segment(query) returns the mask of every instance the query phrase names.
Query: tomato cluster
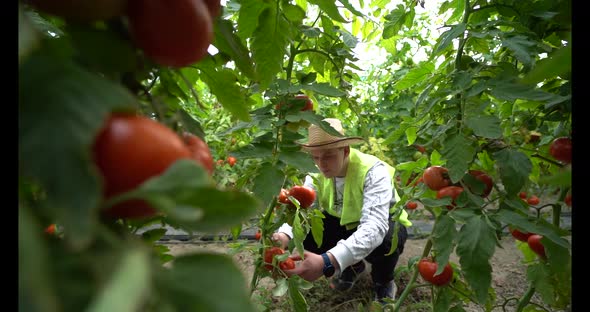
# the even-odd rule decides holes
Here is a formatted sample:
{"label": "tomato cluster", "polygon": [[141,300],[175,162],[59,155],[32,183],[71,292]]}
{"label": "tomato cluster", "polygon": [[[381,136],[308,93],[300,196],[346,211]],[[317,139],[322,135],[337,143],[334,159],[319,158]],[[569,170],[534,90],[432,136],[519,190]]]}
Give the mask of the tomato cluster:
{"label": "tomato cluster", "polygon": [[[272,271],[273,269],[273,260],[276,255],[282,255],[285,251],[279,247],[274,246],[269,248],[265,249],[264,254],[264,261],[265,265],[264,266],[267,270]],[[291,270],[295,268],[295,263],[293,259],[289,258],[279,262],[278,265],[281,270]]]}
{"label": "tomato cluster", "polygon": [[[103,178],[103,187],[105,199],[127,192],[137,187],[148,179],[161,174],[172,164],[179,159],[191,159],[202,166],[211,174],[214,163],[206,143],[196,136],[186,133],[182,137],[164,125],[147,117],[139,115],[122,113],[115,113],[110,115],[95,139],[93,147],[93,159]],[[143,200],[131,199],[112,206],[104,211],[107,216],[115,218],[142,218],[156,215],[157,211]]]}
{"label": "tomato cluster", "polygon": [[453,277],[453,270],[449,263],[446,264],[442,272],[438,275],[434,275],[438,268],[438,264],[431,258],[422,258],[417,264],[419,272],[423,279],[437,286],[442,286],[446,285],[450,283]]}
{"label": "tomato cluster", "polygon": [[509,227],[509,230],[512,236],[519,241],[526,242],[531,249],[540,257],[544,260],[546,257],[544,247],[540,241],[543,236],[538,234],[533,233],[523,232],[513,227]]}
{"label": "tomato cluster", "polygon": [[150,59],[162,66],[181,67],[187,66],[197,62],[207,55],[207,51],[214,37],[213,22],[220,14],[221,6],[220,0],[177,0],[173,1],[163,0],[92,0],[82,1],[60,0],[27,0],[30,4],[39,10],[58,16],[79,21],[90,21],[105,20],[117,17],[126,17],[129,34],[135,44]]}
{"label": "tomato cluster", "polygon": [[295,185],[288,190],[286,189],[281,189],[280,194],[279,192],[278,200],[280,203],[289,205],[290,207],[294,207],[294,206],[289,199],[289,196],[296,198],[299,202],[301,208],[307,208],[312,205],[316,197],[316,193],[314,189],[306,186],[300,185]]}

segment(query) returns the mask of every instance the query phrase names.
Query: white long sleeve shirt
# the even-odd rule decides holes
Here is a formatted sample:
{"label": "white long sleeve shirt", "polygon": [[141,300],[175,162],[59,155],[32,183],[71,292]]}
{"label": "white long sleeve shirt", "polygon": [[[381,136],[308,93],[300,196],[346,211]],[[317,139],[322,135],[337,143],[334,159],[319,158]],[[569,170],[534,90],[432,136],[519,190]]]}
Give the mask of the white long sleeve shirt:
{"label": "white long sleeve shirt", "polygon": [[[392,181],[387,169],[380,160],[367,172],[364,183],[363,201],[360,222],[356,230],[351,236],[344,240],[340,240],[335,247],[328,250],[334,257],[338,263],[341,270],[363,259],[381,244],[389,228],[389,209],[395,202],[394,190],[392,187]],[[341,212],[344,186],[344,177],[335,177],[336,196],[334,206],[336,211]],[[292,227],[285,223],[276,231],[285,233],[292,238]],[[304,185],[315,189],[312,178],[308,175],[305,180]],[[317,196],[315,201],[311,207],[317,206]]]}

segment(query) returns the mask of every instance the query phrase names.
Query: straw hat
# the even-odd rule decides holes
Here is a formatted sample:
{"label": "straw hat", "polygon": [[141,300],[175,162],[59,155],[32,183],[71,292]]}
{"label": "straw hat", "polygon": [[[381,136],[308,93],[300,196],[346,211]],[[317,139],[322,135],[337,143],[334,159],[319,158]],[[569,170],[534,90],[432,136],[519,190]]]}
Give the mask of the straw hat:
{"label": "straw hat", "polygon": [[322,120],[328,123],[338,132],[343,135],[339,137],[329,134],[313,123],[308,129],[308,143],[299,143],[302,147],[303,150],[309,151],[323,149],[329,149],[342,147],[360,143],[364,141],[364,139],[358,136],[350,137],[344,136],[344,131],[340,120],[333,118],[327,118]]}

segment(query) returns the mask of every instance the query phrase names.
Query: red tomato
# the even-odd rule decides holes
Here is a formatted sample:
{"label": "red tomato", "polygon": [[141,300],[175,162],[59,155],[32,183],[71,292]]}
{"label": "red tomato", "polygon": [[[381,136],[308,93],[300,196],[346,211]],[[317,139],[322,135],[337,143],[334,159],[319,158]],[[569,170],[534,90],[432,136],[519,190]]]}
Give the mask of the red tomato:
{"label": "red tomato", "polygon": [[137,45],[150,58],[161,65],[175,67],[184,67],[197,62],[207,55],[207,50],[213,38],[213,29],[212,20],[207,6],[203,0],[177,0],[173,1],[165,0],[128,0],[127,14],[131,36]]}
{"label": "red tomato", "polygon": [[211,18],[214,19],[220,15],[221,11],[221,1],[219,0],[203,0],[207,7]]}
{"label": "red tomato", "polygon": [[289,193],[289,191],[283,188],[282,188],[278,197],[278,201],[281,203],[285,204],[289,204],[292,202],[288,199]]}
{"label": "red tomato", "polygon": [[530,236],[529,237],[527,241],[530,248],[538,255],[545,260],[546,256],[544,248],[544,247],[541,242],[541,240],[543,237],[542,235],[534,234]]}
{"label": "red tomato", "polygon": [[419,261],[418,265],[418,269],[421,276],[427,281],[433,284],[438,286],[442,286],[448,284],[452,280],[453,274],[453,270],[449,263],[446,264],[443,270],[440,274],[435,276],[438,266],[438,264],[429,258],[424,258]]}
{"label": "red tomato", "polygon": [[209,174],[212,175],[214,170],[213,158],[211,154],[210,150],[206,142],[199,137],[193,134],[188,132],[183,132],[183,139],[191,153],[193,158],[206,169]]}
{"label": "red tomato", "polygon": [[[172,164],[179,159],[191,159],[191,153],[180,137],[174,131],[160,123],[144,116],[140,116],[128,114],[112,114],[107,120],[104,127],[97,136],[93,146],[94,160],[103,178],[105,199],[132,190],[148,179],[161,174]],[[156,210],[141,200],[129,200],[111,207],[105,211],[106,215],[115,218],[136,218],[149,217],[156,214]]]}
{"label": "red tomato", "polygon": [[534,233],[530,233],[522,232],[515,228],[509,228],[510,230],[510,232],[515,239],[525,242],[527,242],[528,238]]}
{"label": "red tomato", "polygon": [[31,5],[37,9],[44,12],[65,18],[72,19],[79,21],[91,21],[104,20],[123,15],[125,11],[126,1],[122,0],[86,0],[82,1],[64,0],[27,0],[26,3]]}
{"label": "red tomato", "polygon": [[287,259],[279,263],[279,268],[282,270],[291,270],[295,268],[295,263],[293,259],[289,258],[287,258]]}
{"label": "red tomato", "polygon": [[262,235],[260,230],[258,230],[255,234],[255,238],[256,240],[260,240],[261,239],[261,235]]}
{"label": "red tomato", "polygon": [[231,168],[232,167],[233,167],[237,161],[238,160],[234,157],[232,156],[228,156],[230,157],[227,157],[227,161]]}
{"label": "red tomato", "polygon": [[572,151],[572,140],[567,137],[559,137],[552,142],[550,146],[549,153],[556,159],[565,163],[571,163]]}
{"label": "red tomato", "polygon": [[441,188],[437,193],[436,197],[439,199],[446,197],[451,197],[452,199],[452,203],[451,205],[447,205],[447,209],[452,210],[455,206],[455,199],[463,192],[463,188],[458,186],[448,186]]}
{"label": "red tomato", "polygon": [[[306,100],[304,106],[299,110],[302,111],[312,111],[313,109],[313,102],[309,98],[307,95],[303,94],[299,94],[292,98],[297,100],[302,99]],[[277,110],[281,109],[281,108],[284,103],[280,102],[275,105],[275,109]],[[291,107],[292,103],[292,99],[287,101],[288,105],[285,107],[288,109]]]}
{"label": "red tomato", "polygon": [[288,192],[289,195],[292,196],[298,200],[301,208],[307,208],[312,205],[315,199],[316,195],[315,190],[309,187],[298,185],[296,185],[291,188]]}
{"label": "red tomato", "polygon": [[272,262],[273,264],[273,259],[275,255],[281,255],[285,252],[284,251],[283,249],[279,247],[273,246],[274,247],[267,248],[264,253],[264,257],[265,267],[268,271],[273,269]]}
{"label": "red tomato", "polygon": [[430,189],[438,191],[442,188],[450,185],[452,183],[448,177],[448,171],[445,167],[439,166],[432,166],[424,170],[423,176],[423,181]]}
{"label": "red tomato", "polygon": [[526,199],[528,195],[527,194],[526,192],[521,192],[520,191],[519,196],[521,199]]}
{"label": "red tomato", "polygon": [[54,234],[56,229],[56,225],[54,224],[50,224],[49,226],[45,228],[44,232],[50,235],[53,235]]}
{"label": "red tomato", "polygon": [[491,193],[493,186],[493,181],[491,177],[486,173],[482,171],[478,170],[469,170],[469,174],[485,184],[485,186],[482,192],[477,194],[482,197],[486,197]]}
{"label": "red tomato", "polygon": [[418,151],[421,153],[425,153],[426,151],[425,147],[424,146],[415,144],[416,145],[413,145],[417,150]]}
{"label": "red tomato", "polygon": [[409,210],[413,210],[417,208],[417,203],[412,201],[411,201],[406,204],[406,208],[411,209]]}
{"label": "red tomato", "polygon": [[537,196],[533,195],[531,196],[527,199],[527,203],[530,205],[536,205],[540,203],[540,199]]}
{"label": "red tomato", "polygon": [[567,193],[564,199],[565,204],[570,207],[572,206],[572,197],[571,193]]}

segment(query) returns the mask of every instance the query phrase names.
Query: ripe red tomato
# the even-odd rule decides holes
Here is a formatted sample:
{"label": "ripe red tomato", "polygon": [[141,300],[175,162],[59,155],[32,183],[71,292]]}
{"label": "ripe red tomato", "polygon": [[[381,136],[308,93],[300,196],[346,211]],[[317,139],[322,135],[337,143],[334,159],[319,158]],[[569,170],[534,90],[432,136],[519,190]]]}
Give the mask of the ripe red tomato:
{"label": "ripe red tomato", "polygon": [[535,195],[530,196],[527,200],[527,203],[530,205],[536,205],[540,203],[540,199]]}
{"label": "ripe red tomato", "polygon": [[54,224],[50,224],[50,225],[46,227],[44,231],[46,231],[44,232],[50,235],[53,235],[54,234],[56,229],[56,225]]}
{"label": "ripe red tomato", "polygon": [[522,191],[522,192],[519,193],[519,197],[522,199],[526,199],[528,195],[527,194],[527,193]]}
{"label": "ripe red tomato", "polygon": [[530,236],[529,237],[527,241],[530,248],[538,255],[545,260],[546,256],[544,248],[544,247],[541,242],[541,240],[543,237],[542,235],[534,234]]}
{"label": "ripe red tomato", "polygon": [[452,210],[455,206],[455,199],[463,192],[463,188],[459,186],[448,186],[441,188],[437,193],[436,197],[439,199],[446,197],[451,197],[452,199],[452,203],[451,205],[447,205],[447,209]]}
{"label": "ripe red tomato", "polygon": [[[304,111],[313,110],[313,102],[312,102],[307,95],[303,94],[299,94],[292,98],[297,100],[302,99],[306,100],[304,105],[300,110],[300,111]],[[284,103],[280,102],[275,105],[275,109],[277,110],[281,109],[281,108]],[[292,103],[290,99],[288,102],[287,109],[291,107]]]}
{"label": "ripe red tomato", "polygon": [[261,232],[259,229],[255,234],[255,238],[256,240],[260,240],[261,238],[262,233]]}
{"label": "ripe red tomato", "polygon": [[177,0],[173,1],[163,0],[153,0],[149,1],[139,0],[128,0],[127,13],[130,33],[137,46],[150,58],[160,65],[175,67],[183,67],[197,62],[207,55],[207,50],[213,38],[213,29],[212,20],[207,6],[203,0]]}
{"label": "ripe red tomato", "polygon": [[413,210],[417,208],[417,203],[412,201],[411,201],[406,204],[406,208],[411,209],[409,210]]}
{"label": "ripe red tomato", "polygon": [[211,154],[210,150],[206,142],[199,137],[193,134],[188,132],[183,132],[183,139],[191,153],[193,158],[206,169],[209,174],[212,175],[214,170],[213,158]]}
{"label": "ripe red tomato", "polygon": [[572,197],[571,193],[568,192],[565,197],[564,200],[565,204],[570,207],[572,206]]}
{"label": "ripe red tomato", "polygon": [[232,156],[228,156],[230,157],[227,157],[227,161],[231,168],[232,167],[233,167],[237,161],[238,160],[234,157]]}
{"label": "ripe red tomato", "polygon": [[450,185],[452,183],[448,177],[448,171],[445,167],[439,166],[432,166],[424,170],[423,176],[423,181],[430,189],[438,191],[442,188]]}
{"label": "ripe red tomato", "polygon": [[291,197],[292,196],[298,200],[301,208],[308,208],[314,202],[316,195],[315,190],[309,187],[300,185],[292,186],[288,193]]}
{"label": "ripe red tomato", "polygon": [[438,266],[438,264],[429,258],[424,258],[419,261],[418,266],[419,272],[423,279],[433,284],[438,286],[442,286],[448,284],[452,280],[453,274],[453,270],[449,263],[446,264],[443,270],[440,274],[435,276]]}
{"label": "ripe red tomato", "polygon": [[221,11],[221,1],[219,0],[203,0],[205,3],[209,11],[210,17],[213,19],[217,18],[220,15]]}
{"label": "ripe red tomato", "polygon": [[275,255],[280,255],[284,253],[283,249],[279,247],[273,246],[274,247],[267,248],[264,253],[264,257],[265,267],[268,271],[273,269],[272,262],[273,264],[273,259]]}
{"label": "ripe red tomato", "polygon": [[559,137],[554,140],[550,145],[549,153],[556,159],[565,163],[571,163],[572,151],[572,140],[567,137]]}
{"label": "ripe red tomato", "polygon": [[292,202],[288,199],[289,193],[289,191],[283,188],[282,188],[278,197],[278,201],[281,203],[285,204],[289,204]]}
{"label": "ripe red tomato", "polygon": [[515,239],[525,242],[527,242],[528,238],[534,233],[530,233],[522,232],[515,228],[511,228],[509,227],[510,232]]}
{"label": "ripe red tomato", "polygon": [[279,268],[282,270],[291,270],[295,268],[295,263],[293,259],[289,258],[287,258],[287,259],[279,263]]}
{"label": "ripe red tomato", "polygon": [[41,11],[64,18],[80,21],[90,21],[104,20],[123,15],[125,12],[126,1],[122,0],[87,0],[83,1],[63,0],[27,0],[26,3]]}
{"label": "ripe red tomato", "polygon": [[469,170],[469,174],[485,184],[485,188],[484,189],[481,193],[477,193],[482,197],[486,197],[491,193],[493,186],[493,181],[491,177],[486,173],[482,171],[478,170]]}
{"label": "ripe red tomato", "polygon": [[426,151],[425,147],[421,145],[414,144],[413,146],[421,153],[425,153]]}
{"label": "ripe red tomato", "polygon": [[[117,113],[110,116],[96,138],[93,146],[94,160],[103,178],[105,199],[132,190],[148,179],[161,174],[172,164],[179,159],[191,159],[191,153],[180,137],[173,130],[158,122],[144,116]],[[142,200],[129,200],[110,207],[104,212],[107,216],[118,218],[139,218],[153,216],[157,211]]]}

